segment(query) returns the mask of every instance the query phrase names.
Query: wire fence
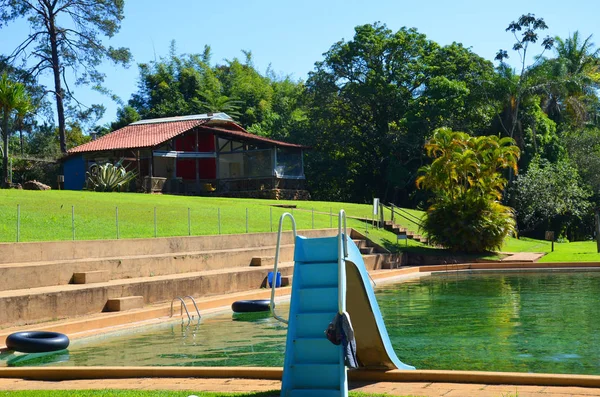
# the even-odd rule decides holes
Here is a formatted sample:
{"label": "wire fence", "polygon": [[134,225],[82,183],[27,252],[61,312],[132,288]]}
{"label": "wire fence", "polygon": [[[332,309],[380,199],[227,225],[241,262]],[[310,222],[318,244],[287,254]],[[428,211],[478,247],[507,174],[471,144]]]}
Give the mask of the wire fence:
{"label": "wire fence", "polygon": [[[298,229],[317,229],[337,227],[337,211],[332,207],[328,211],[309,209],[283,208],[271,206],[241,208],[237,207],[205,207],[185,209],[166,207],[115,206],[111,212],[104,208],[100,211],[81,206],[61,206],[54,214],[42,213],[35,207],[17,204],[12,212],[4,212],[3,221],[0,227],[0,242],[18,242],[72,240],[120,239],[231,234],[274,232],[278,230],[279,219],[283,213],[290,212],[295,218]],[[376,225],[367,222],[364,227],[368,229]]]}

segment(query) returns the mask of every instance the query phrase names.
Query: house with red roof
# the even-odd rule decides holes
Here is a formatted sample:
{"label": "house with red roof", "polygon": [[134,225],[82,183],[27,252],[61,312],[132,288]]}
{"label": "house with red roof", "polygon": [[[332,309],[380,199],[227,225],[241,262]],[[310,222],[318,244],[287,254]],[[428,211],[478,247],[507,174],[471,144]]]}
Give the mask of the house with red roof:
{"label": "house with red roof", "polygon": [[64,161],[64,188],[68,190],[81,190],[85,188],[86,173],[91,165],[121,161],[126,168],[138,174],[136,189],[140,191],[198,195],[207,194],[234,197],[248,197],[282,199],[308,199],[309,195],[305,188],[303,152],[308,147],[262,137],[248,132],[224,113],[205,114],[143,120],[136,122],[90,142],[70,149]]}

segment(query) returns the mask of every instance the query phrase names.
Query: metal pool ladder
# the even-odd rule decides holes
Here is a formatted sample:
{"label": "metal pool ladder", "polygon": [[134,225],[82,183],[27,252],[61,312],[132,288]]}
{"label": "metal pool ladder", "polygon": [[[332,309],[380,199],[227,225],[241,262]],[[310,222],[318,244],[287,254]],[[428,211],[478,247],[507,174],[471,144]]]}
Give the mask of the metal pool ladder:
{"label": "metal pool ladder", "polygon": [[201,318],[201,315],[199,309],[195,300],[192,296],[188,295],[184,297],[183,298],[179,296],[174,298],[171,302],[171,310],[170,317],[173,317],[173,305],[174,301],[178,300],[181,302],[180,307],[180,316],[182,316],[184,308],[189,321],[193,320],[193,315],[190,315],[190,314],[185,303],[184,298],[189,298],[192,302],[195,308],[196,312],[198,316],[198,322]]}
{"label": "metal pool ladder", "polygon": [[296,225],[295,220],[292,214],[286,212],[280,217],[275,256],[271,294],[270,303],[270,310],[273,317],[282,322],[288,325],[288,321],[281,317],[275,313],[275,302],[274,304],[275,294],[276,282],[278,270],[279,258],[281,241],[281,237],[283,230],[283,221],[286,217],[290,218],[292,225],[294,244],[296,239],[297,234],[296,229]]}

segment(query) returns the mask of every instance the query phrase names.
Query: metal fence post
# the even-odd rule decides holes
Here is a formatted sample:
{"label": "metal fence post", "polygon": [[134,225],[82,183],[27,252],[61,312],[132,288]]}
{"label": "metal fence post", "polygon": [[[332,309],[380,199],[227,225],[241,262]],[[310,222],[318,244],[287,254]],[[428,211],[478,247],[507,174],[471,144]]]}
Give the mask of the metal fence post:
{"label": "metal fence post", "polygon": [[75,240],[75,221],[74,206],[72,206],[72,238],[74,242]]}
{"label": "metal fence post", "polygon": [[246,208],[246,233],[248,233],[248,208]]}
{"label": "metal fence post", "polygon": [[116,208],[116,236],[118,240],[119,238],[119,220],[118,205]]}
{"label": "metal fence post", "polygon": [[221,232],[221,219],[220,208],[218,208],[218,233],[220,236]]}
{"label": "metal fence post", "polygon": [[17,227],[16,242],[19,242],[20,240],[20,204],[18,204],[17,207]]}
{"label": "metal fence post", "polygon": [[188,235],[191,236],[191,211],[189,207],[188,208]]}
{"label": "metal fence post", "polygon": [[157,235],[157,210],[155,206],[154,208],[154,236],[156,239]]}

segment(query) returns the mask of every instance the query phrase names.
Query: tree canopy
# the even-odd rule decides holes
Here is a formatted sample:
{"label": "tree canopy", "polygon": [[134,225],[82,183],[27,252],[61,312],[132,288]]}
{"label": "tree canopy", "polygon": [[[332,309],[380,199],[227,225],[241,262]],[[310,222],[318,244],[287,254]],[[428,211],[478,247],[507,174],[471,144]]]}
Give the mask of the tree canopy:
{"label": "tree canopy", "polygon": [[[0,71],[6,71],[11,79],[23,83],[36,110],[49,90],[57,100],[58,126],[30,118],[11,117],[10,131],[22,130],[22,140],[11,134],[7,145],[13,153],[20,148],[34,156],[56,156],[70,144],[83,141],[87,133],[104,134],[141,119],[224,111],[251,133],[309,146],[304,162],[308,188],[315,199],[370,203],[373,197],[402,206],[426,208],[436,189],[416,189],[419,170],[438,167],[439,175],[450,178],[444,188],[457,197],[463,197],[462,188],[492,200],[493,207],[483,203],[479,210],[492,210],[502,218],[511,211],[502,205],[516,207],[520,232],[538,234],[538,228],[551,226],[581,237],[588,235],[591,209],[600,207],[600,100],[600,54],[591,37],[577,31],[567,37],[553,37],[551,28],[541,17],[526,13],[507,25],[506,31],[513,48],[498,51],[495,63],[476,54],[465,42],[440,45],[415,28],[390,29],[382,22],[357,26],[351,38],[335,42],[316,62],[306,81],[276,75],[270,68],[261,72],[255,65],[251,50],[243,50],[240,56],[214,62],[209,44],[189,54],[178,54],[174,41],[168,53],[157,59],[140,61],[138,86],[127,102],[122,103],[113,122],[89,127],[83,116],[102,111],[101,105],[70,112],[76,104],[66,70],[77,69],[81,78],[73,83],[90,84],[100,90],[104,77],[97,68],[105,58],[125,65],[131,58],[128,50],[108,47],[102,40],[117,33],[123,18],[123,0],[80,1],[76,0],[0,0],[0,28],[16,18],[28,18],[32,31],[12,54],[0,55]],[[496,158],[504,148],[516,146],[521,154],[512,153],[509,168],[497,163],[468,175],[480,185],[463,182],[434,155],[442,144],[440,131],[463,131],[455,138],[466,143],[459,165],[488,164],[478,151]],[[559,181],[578,181],[578,212],[564,212],[558,217],[542,211],[544,195],[530,195],[522,184],[543,182],[543,175],[550,170],[567,174]],[[50,90],[35,83],[37,74],[50,71],[56,85]],[[421,186],[433,187],[434,179],[418,180]],[[507,64],[507,57],[516,59],[516,68]],[[506,188],[515,193],[499,198]],[[528,220],[545,218],[534,225]]]}
{"label": "tree canopy", "polygon": [[[118,32],[123,16],[124,0],[0,0],[0,27],[15,19],[25,18],[31,26],[31,32],[8,57],[12,60],[20,60],[32,76],[36,77],[40,74],[49,71],[53,77],[53,93],[56,101],[60,142],[60,148],[64,154],[67,150],[65,132],[66,125],[65,106],[74,101],[79,104],[66,78],[66,69],[76,71],[78,75],[73,85],[90,84],[100,91],[106,91],[101,85],[106,76],[97,69],[105,58],[126,66],[132,57],[127,48],[114,48],[103,44],[101,36],[111,37]],[[94,113],[103,113],[103,106],[87,106],[79,116],[84,117]]]}

